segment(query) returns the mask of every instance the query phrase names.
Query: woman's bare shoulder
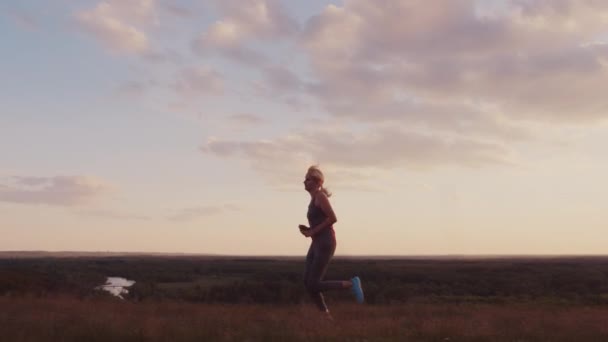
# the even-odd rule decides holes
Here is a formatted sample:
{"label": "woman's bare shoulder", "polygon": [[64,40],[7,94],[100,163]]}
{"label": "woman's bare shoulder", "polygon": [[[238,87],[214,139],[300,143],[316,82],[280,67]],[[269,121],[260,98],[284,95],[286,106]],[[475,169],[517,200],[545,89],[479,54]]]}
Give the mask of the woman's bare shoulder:
{"label": "woman's bare shoulder", "polygon": [[315,194],[315,204],[324,203],[325,201],[325,203],[329,202],[329,198],[328,197],[323,191],[320,191]]}

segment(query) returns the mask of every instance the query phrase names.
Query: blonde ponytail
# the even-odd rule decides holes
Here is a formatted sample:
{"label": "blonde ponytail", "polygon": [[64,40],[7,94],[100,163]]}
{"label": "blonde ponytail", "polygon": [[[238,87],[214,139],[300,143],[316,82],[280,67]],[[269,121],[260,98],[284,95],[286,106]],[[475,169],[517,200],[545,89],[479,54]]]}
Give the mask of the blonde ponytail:
{"label": "blonde ponytail", "polygon": [[332,193],[326,188],[322,186],[320,187],[320,191],[326,195],[327,197],[331,197],[332,195]]}

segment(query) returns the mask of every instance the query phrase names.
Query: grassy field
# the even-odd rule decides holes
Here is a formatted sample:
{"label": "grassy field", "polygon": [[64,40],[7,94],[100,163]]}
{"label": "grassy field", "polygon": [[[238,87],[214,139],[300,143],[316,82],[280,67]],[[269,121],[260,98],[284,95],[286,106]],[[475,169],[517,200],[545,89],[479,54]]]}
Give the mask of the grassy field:
{"label": "grassy field", "polygon": [[179,302],[144,302],[136,303],[109,298],[81,299],[63,296],[59,297],[33,298],[23,297],[16,298],[0,297],[0,335],[4,341],[258,341],[608,341],[608,307],[538,305],[534,304],[431,304],[427,303],[386,306],[357,305],[342,303],[333,306],[334,322],[325,320],[309,305],[251,305],[199,304]]}
{"label": "grassy field", "polygon": [[[233,258],[140,256],[82,257],[41,257],[23,258],[12,256],[0,259],[0,340],[5,341],[423,341],[608,341],[608,258],[516,258],[484,259],[362,259],[338,258],[332,262],[328,278],[342,279],[356,273],[364,279],[367,304],[358,306],[347,292],[329,292],[326,297],[335,321],[328,321],[317,313],[306,295],[301,282],[302,260],[298,258]],[[122,301],[94,288],[104,282],[106,276],[120,276],[137,281],[129,295]]]}

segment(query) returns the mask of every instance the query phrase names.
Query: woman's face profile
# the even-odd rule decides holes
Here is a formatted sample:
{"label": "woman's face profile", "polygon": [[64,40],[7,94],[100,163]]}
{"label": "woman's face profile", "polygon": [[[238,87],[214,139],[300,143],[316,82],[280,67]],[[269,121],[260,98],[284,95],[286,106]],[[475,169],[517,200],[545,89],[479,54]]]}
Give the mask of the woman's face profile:
{"label": "woman's face profile", "polygon": [[305,190],[310,191],[312,190],[316,187],[318,187],[318,182],[315,178],[308,174],[305,177],[304,182]]}

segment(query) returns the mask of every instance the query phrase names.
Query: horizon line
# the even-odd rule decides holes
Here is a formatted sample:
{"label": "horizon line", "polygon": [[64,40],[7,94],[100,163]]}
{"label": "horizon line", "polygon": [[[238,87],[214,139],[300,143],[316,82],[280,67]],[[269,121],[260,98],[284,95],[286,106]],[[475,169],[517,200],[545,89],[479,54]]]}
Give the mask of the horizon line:
{"label": "horizon line", "polygon": [[[19,256],[23,257],[30,256],[107,256],[169,256],[227,258],[302,258],[306,256],[297,254],[227,254],[221,253],[167,252],[133,251],[89,251],[67,250],[60,251],[38,250],[0,250],[0,257],[7,256]],[[608,253],[604,254],[598,254],[568,253],[564,254],[550,253],[501,253],[493,254],[481,253],[477,254],[469,253],[446,253],[444,254],[339,254],[334,256],[334,258],[371,258],[378,259],[383,258],[387,259],[396,258],[404,259],[408,258],[419,259],[429,258],[430,259],[451,259],[484,258],[488,259],[495,258],[553,258],[608,257]]]}

